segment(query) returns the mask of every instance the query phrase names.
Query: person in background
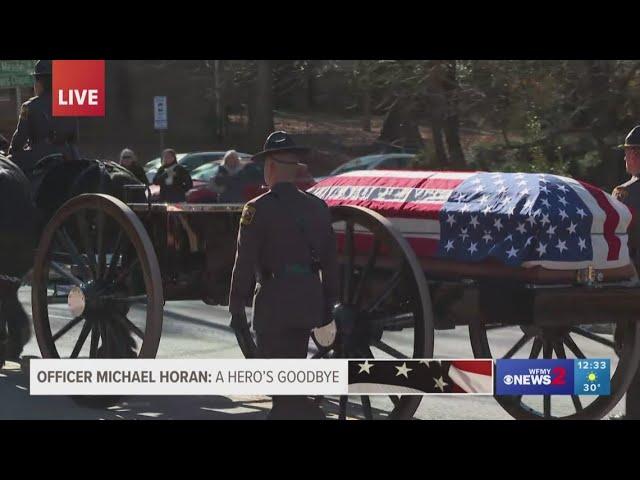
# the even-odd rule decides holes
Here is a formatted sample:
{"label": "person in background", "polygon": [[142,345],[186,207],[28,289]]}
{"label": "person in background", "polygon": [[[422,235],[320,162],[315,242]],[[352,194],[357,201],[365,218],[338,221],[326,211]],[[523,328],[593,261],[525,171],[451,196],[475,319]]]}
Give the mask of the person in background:
{"label": "person in background", "polygon": [[210,187],[214,192],[218,193],[218,201],[224,203],[242,202],[243,200],[239,185],[235,180],[235,175],[242,169],[243,165],[240,160],[239,156],[235,150],[228,150],[225,154],[218,170],[215,176],[210,179]]}
{"label": "person in background", "polygon": [[188,171],[177,162],[177,156],[175,150],[171,149],[166,149],[161,153],[162,165],[158,170],[154,178],[152,184],[160,186],[160,200],[164,202],[173,203],[184,202],[187,191],[193,187],[193,183]]}
{"label": "person in background", "polygon": [[120,154],[119,160],[119,164],[124,167],[128,170],[137,178],[146,185],[148,184],[148,180],[145,174],[144,169],[140,166],[138,162],[137,157],[133,151],[128,148],[124,148]]}

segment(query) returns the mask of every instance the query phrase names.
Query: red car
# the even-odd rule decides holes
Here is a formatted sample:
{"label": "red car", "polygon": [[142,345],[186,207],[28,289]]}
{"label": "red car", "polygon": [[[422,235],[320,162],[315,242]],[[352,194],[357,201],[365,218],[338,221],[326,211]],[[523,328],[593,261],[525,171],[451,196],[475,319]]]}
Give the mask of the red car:
{"label": "red car", "polygon": [[[192,172],[193,188],[187,192],[186,199],[188,203],[218,203],[218,194],[211,189],[211,180],[217,173],[221,162],[213,162],[208,164],[203,165]],[[243,203],[269,190],[264,183],[264,163],[258,162],[246,161],[242,169],[235,175],[235,188],[239,189]],[[299,189],[304,190],[311,188],[316,182],[310,174],[306,166],[300,166],[296,184]]]}

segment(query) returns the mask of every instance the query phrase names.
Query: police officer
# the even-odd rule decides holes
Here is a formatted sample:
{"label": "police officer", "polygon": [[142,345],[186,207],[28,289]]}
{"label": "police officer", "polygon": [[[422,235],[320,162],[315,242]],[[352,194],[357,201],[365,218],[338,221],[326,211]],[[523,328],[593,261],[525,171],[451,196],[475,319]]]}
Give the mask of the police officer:
{"label": "police officer", "polygon": [[[338,272],[336,246],[329,208],[321,199],[300,190],[294,184],[301,155],[308,153],[309,149],[297,146],[287,133],[278,130],[267,137],[263,151],[253,156],[253,161],[265,161],[264,176],[270,191],[246,203],[242,213],[237,241],[237,250],[231,285],[229,307],[232,317],[231,325],[236,330],[248,329],[244,310],[251,296],[251,287],[257,282],[253,294],[253,326],[257,339],[257,357],[262,358],[306,358],[311,330],[331,323],[331,312],[338,295]],[[320,409],[304,397],[274,397],[270,419],[293,418],[325,418]]]}
{"label": "police officer", "polygon": [[52,65],[50,60],[39,60],[36,64],[32,75],[35,81],[34,88],[36,95],[22,104],[19,120],[9,148],[9,153],[16,164],[29,176],[33,167],[40,159],[52,154],[63,154],[66,159],[74,160],[80,158],[76,146],[78,135],[78,123],[75,117],[52,117]]}
{"label": "police officer", "polygon": [[[636,126],[630,132],[625,139],[625,144],[618,146],[624,149],[625,155],[626,171],[631,175],[631,179],[614,189],[612,195],[616,198],[637,211],[640,211],[640,126]],[[635,376],[626,394],[626,416],[622,418],[631,419],[640,419],[640,370]],[[635,221],[629,233],[629,243],[630,254],[637,269],[640,268],[640,222]]]}

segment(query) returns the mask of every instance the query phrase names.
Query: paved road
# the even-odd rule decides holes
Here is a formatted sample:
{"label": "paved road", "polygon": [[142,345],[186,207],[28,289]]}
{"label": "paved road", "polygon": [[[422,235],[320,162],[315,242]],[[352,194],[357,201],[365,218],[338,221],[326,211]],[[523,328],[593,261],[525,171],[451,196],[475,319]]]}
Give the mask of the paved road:
{"label": "paved road", "polygon": [[[18,364],[10,363],[0,373],[0,419],[253,419],[263,419],[271,406],[269,397],[216,397],[210,396],[176,397],[130,397],[121,399],[109,408],[93,408],[80,406],[68,397],[31,397],[28,393],[28,378]],[[225,308],[208,306],[200,302],[185,301],[168,303],[165,308],[163,332],[158,358],[242,358],[233,333],[228,326],[228,316]],[[417,419],[511,419],[491,397],[434,396],[423,399],[416,415]],[[466,328],[460,328],[436,332],[435,358],[473,358]],[[517,341],[519,329],[500,329],[492,333],[490,339],[493,345],[504,352]],[[385,333],[383,340],[402,352],[409,352],[412,337],[408,331]],[[584,343],[577,342],[588,357],[611,356],[610,351],[592,342]],[[51,321],[61,327],[70,318],[66,305],[61,305]],[[40,356],[37,344],[33,338],[23,353],[28,356]],[[30,311],[30,290],[24,287],[19,293],[24,305]],[[61,343],[60,350],[71,350],[75,339],[72,330],[67,341]],[[324,404],[331,418],[337,414],[337,402],[331,401]],[[360,400],[356,398],[350,398],[350,411],[357,415]],[[562,409],[571,410],[571,402],[563,397]],[[613,412],[620,412],[624,409],[622,401]],[[386,400],[380,400],[379,408],[384,409]],[[374,356],[386,356],[375,349]],[[134,324],[141,320],[133,315]]]}

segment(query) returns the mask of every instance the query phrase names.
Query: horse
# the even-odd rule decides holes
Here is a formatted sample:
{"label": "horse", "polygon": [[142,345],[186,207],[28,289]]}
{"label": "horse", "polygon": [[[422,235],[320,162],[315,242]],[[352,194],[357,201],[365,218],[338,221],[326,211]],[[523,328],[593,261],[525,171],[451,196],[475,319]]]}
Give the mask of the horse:
{"label": "horse", "polygon": [[[18,290],[33,265],[34,254],[40,234],[49,220],[66,201],[83,193],[105,193],[120,199],[125,198],[125,185],[144,185],[132,173],[117,163],[91,159],[67,160],[59,153],[42,158],[27,175],[8,156],[0,155],[0,368],[6,359],[17,360],[31,335],[29,318],[18,298]],[[125,338],[124,345],[134,348]],[[130,337],[127,332],[120,332],[126,337]]]}

